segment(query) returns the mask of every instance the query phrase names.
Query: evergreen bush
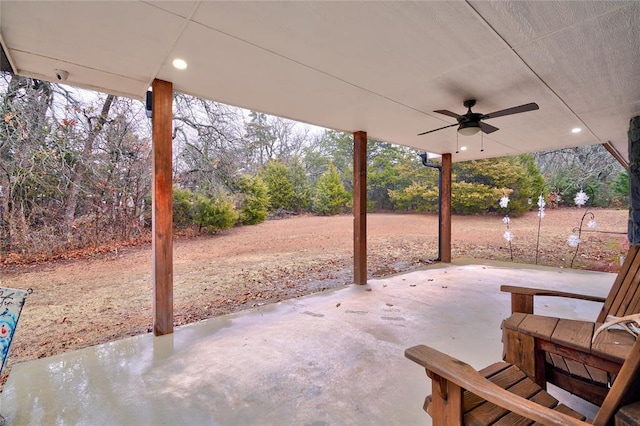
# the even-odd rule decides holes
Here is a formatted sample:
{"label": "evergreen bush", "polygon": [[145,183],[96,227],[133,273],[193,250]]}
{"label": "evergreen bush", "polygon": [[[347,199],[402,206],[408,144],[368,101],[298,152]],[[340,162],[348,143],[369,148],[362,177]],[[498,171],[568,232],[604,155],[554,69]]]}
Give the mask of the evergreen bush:
{"label": "evergreen bush", "polygon": [[349,195],[344,186],[340,178],[340,174],[334,165],[330,164],[328,170],[322,175],[318,181],[312,207],[314,213],[321,215],[334,215],[343,212],[347,207],[349,200]]}
{"label": "evergreen bush", "polygon": [[199,228],[200,232],[204,231],[213,233],[233,227],[238,220],[239,216],[232,204],[224,200],[217,198],[211,198],[201,194],[197,194],[194,199],[193,208],[194,222]]}
{"label": "evergreen bush", "polygon": [[389,198],[393,206],[394,210],[402,212],[438,212],[438,187],[427,186],[413,181],[410,185],[403,189],[389,191]]}
{"label": "evergreen bush", "polygon": [[192,192],[187,189],[181,189],[174,186],[173,189],[173,225],[179,227],[186,227],[193,224],[192,205]]}
{"label": "evergreen bush", "polygon": [[[467,200],[470,204],[466,206],[460,203],[459,208],[465,211],[472,212],[484,203],[479,200],[488,195],[487,188],[492,188],[498,190],[493,192],[497,195],[493,202],[487,205],[487,209],[481,212],[499,211],[498,200],[504,195],[509,195],[511,199],[508,208],[508,213],[513,216],[521,214],[536,206],[528,203],[530,198],[534,199],[544,189],[544,179],[538,169],[531,154],[521,156],[486,159],[456,163],[453,168],[458,183],[480,184],[485,186],[477,187],[479,193],[472,197],[466,193],[469,188],[462,186],[457,189],[463,192],[459,196],[459,200]],[[452,198],[456,197],[456,186],[455,183],[452,187]],[[469,214],[457,210],[452,206],[454,213]]]}
{"label": "evergreen bush", "polygon": [[269,202],[269,211],[275,211],[280,209],[289,210],[293,210],[294,188],[289,171],[284,163],[280,161],[270,161],[261,169],[260,176],[268,188]]}
{"label": "evergreen bush", "polygon": [[452,209],[455,213],[464,215],[488,212],[497,202],[503,194],[503,190],[498,188],[493,188],[480,183],[456,182],[452,184]]}
{"label": "evergreen bush", "polygon": [[261,178],[257,177],[253,178],[249,177],[243,177],[240,181],[240,189],[242,196],[240,216],[241,223],[247,225],[252,225],[260,223],[266,219],[268,214],[269,201],[268,187]]}
{"label": "evergreen bush", "polygon": [[622,170],[618,175],[612,184],[612,191],[614,194],[614,199],[615,205],[620,206],[627,206],[629,202],[629,190],[630,192],[629,176],[628,172]]}
{"label": "evergreen bush", "polygon": [[307,174],[303,163],[300,159],[296,157],[288,165],[289,176],[293,189],[293,193],[291,199],[291,209],[297,212],[308,211],[311,203],[311,191],[308,182]]}

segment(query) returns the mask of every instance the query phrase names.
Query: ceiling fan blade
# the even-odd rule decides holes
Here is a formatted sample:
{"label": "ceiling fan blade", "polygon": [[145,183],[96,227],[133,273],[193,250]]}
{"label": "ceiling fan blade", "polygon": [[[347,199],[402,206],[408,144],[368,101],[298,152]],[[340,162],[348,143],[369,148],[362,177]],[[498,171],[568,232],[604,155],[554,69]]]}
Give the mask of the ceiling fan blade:
{"label": "ceiling fan blade", "polygon": [[509,115],[521,113],[540,109],[536,103],[530,103],[522,105],[493,112],[482,116],[482,119],[489,119]]}
{"label": "ceiling fan blade", "polygon": [[417,136],[419,136],[434,132],[447,128],[460,125],[457,123],[455,124],[454,124],[431,130],[424,132],[418,134]]}
{"label": "ceiling fan blade", "polygon": [[450,111],[446,110],[435,110],[434,112],[449,116],[457,119],[461,116],[460,115]]}
{"label": "ceiling fan blade", "polygon": [[485,134],[489,134],[499,130],[498,128],[483,122],[480,122],[479,124],[481,129]]}

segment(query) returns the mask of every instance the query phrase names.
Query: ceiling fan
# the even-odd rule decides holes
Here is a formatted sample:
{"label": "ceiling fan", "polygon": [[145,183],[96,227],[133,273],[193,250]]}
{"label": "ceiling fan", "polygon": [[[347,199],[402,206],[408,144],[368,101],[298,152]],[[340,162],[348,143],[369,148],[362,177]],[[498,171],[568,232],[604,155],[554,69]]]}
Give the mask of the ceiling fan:
{"label": "ceiling fan", "polygon": [[482,120],[490,119],[499,117],[531,111],[539,109],[539,106],[535,103],[530,103],[493,112],[488,114],[475,113],[470,110],[476,103],[475,99],[464,100],[463,106],[469,109],[463,116],[447,110],[436,110],[434,112],[456,118],[458,123],[427,131],[418,134],[418,136],[430,133],[454,126],[459,126],[458,131],[461,135],[468,136],[475,134],[481,130],[486,134],[489,134],[499,130],[498,128],[483,122]]}

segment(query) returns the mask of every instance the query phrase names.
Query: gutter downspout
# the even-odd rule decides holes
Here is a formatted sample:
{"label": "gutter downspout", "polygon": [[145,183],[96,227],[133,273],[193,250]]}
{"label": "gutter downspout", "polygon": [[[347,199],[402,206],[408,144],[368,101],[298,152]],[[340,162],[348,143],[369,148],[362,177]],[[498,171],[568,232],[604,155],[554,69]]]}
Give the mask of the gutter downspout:
{"label": "gutter downspout", "polygon": [[438,232],[438,258],[430,260],[438,263],[442,259],[441,255],[442,245],[442,235],[441,230],[443,222],[442,219],[442,210],[441,206],[442,202],[442,165],[440,164],[428,162],[428,158],[427,153],[418,154],[422,160],[422,164],[426,167],[438,169],[438,219],[439,223]]}

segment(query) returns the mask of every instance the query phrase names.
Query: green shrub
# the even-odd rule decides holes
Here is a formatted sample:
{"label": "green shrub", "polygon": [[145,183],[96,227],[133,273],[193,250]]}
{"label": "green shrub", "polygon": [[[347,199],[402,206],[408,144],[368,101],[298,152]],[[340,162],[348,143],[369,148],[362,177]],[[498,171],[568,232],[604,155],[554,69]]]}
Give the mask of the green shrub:
{"label": "green shrub", "polygon": [[186,227],[193,224],[192,207],[191,199],[193,194],[189,189],[181,189],[177,187],[173,187],[173,222],[174,226],[182,227]]}
{"label": "green shrub", "polygon": [[438,191],[437,187],[423,185],[413,181],[409,186],[399,190],[389,190],[389,198],[393,206],[394,210],[404,212],[434,212],[438,210]]}
{"label": "green shrub", "polygon": [[195,196],[193,208],[194,220],[195,224],[199,227],[200,232],[204,231],[214,233],[231,228],[238,220],[238,214],[234,209],[232,204],[221,199],[211,198],[199,194]]}
{"label": "green shrub", "polygon": [[[516,215],[531,209],[527,199],[543,188],[544,181],[531,156],[520,156],[494,159],[486,159],[453,164],[452,185],[452,213],[463,214],[485,213],[498,211],[504,213],[498,203],[503,194],[512,198],[506,213]],[[411,181],[405,180],[402,186],[388,191],[390,201],[394,210],[409,212],[437,212],[439,207],[437,179],[437,174],[423,167],[417,170],[410,167],[399,176],[412,176]],[[404,163],[399,163],[399,167],[405,168]]]}
{"label": "green shrub", "polygon": [[[473,197],[469,194],[465,195],[465,199],[472,203],[469,207],[459,203],[460,211],[453,210],[457,213],[466,214],[462,211],[475,211],[481,198],[486,195],[487,188],[498,189],[499,195],[487,205],[487,209],[481,212],[498,211],[505,214],[504,210],[499,208],[498,202],[504,192],[511,198],[506,212],[513,216],[519,215],[533,208],[528,202],[529,198],[537,198],[537,194],[544,189],[544,180],[531,155],[485,159],[463,162],[454,164],[453,169],[456,177],[455,182],[484,185],[478,189],[482,192]],[[455,191],[455,183],[451,190]],[[466,191],[461,188],[462,194]]]}
{"label": "green shrub", "polygon": [[279,209],[291,210],[293,207],[294,189],[289,171],[282,161],[270,161],[261,169],[260,176],[268,188],[268,193],[270,201],[269,208],[272,212]]}
{"label": "green shrub", "polygon": [[253,178],[249,177],[243,177],[240,182],[240,189],[243,196],[241,203],[240,220],[242,224],[249,225],[257,224],[262,222],[267,218],[269,203],[268,187],[261,178],[257,177]]}
{"label": "green shrub", "polygon": [[486,213],[493,207],[502,196],[504,190],[497,188],[493,188],[483,184],[478,183],[456,182],[452,184],[452,211],[458,214],[464,214]]}
{"label": "green shrub", "polygon": [[328,169],[319,179],[317,185],[312,208],[313,212],[320,215],[334,215],[343,212],[347,206],[349,201],[349,195],[341,181],[340,174],[334,165],[330,164]]}
{"label": "green shrub", "polygon": [[311,202],[311,191],[308,183],[307,174],[303,163],[299,158],[295,158],[290,161],[288,167],[290,182],[292,183],[293,191],[291,202],[291,209],[298,212],[308,210]]}
{"label": "green shrub", "polygon": [[629,174],[625,171],[621,171],[611,185],[614,196],[614,205],[619,206],[627,206],[629,199],[629,190],[630,186],[629,179]]}

